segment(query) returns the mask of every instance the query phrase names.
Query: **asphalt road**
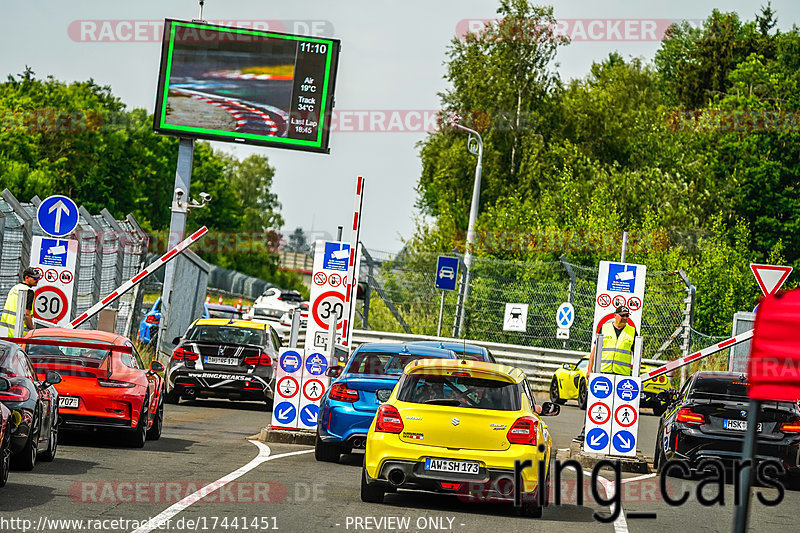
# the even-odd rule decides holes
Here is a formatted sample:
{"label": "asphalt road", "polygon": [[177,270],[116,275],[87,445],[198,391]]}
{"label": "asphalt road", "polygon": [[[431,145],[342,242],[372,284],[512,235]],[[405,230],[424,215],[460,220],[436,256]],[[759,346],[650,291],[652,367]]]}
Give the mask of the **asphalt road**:
{"label": "asphalt road", "polygon": [[[623,518],[608,524],[597,522],[592,513],[609,514],[609,506],[593,501],[587,484],[584,505],[576,505],[575,475],[569,472],[561,486],[562,505],[548,507],[539,521],[518,518],[511,505],[462,502],[457,497],[410,493],[389,494],[384,504],[363,504],[359,496],[361,454],[344,455],[339,464],[317,463],[307,446],[252,443],[246,439],[268,423],[270,414],[260,404],[219,401],[199,401],[193,404],[166,405],[164,434],[159,442],[148,441],[144,449],[125,448],[113,436],[89,434],[71,436],[60,446],[55,462],[38,464],[33,472],[12,471],[7,486],[0,490],[0,531],[25,531],[209,531],[259,531],[270,530],[314,532],[363,531],[450,531],[467,533],[528,530],[634,532],[674,531],[730,531],[733,518],[733,484],[727,483],[722,490],[726,505],[702,506],[695,495],[702,480],[667,479],[671,495],[688,488],[692,496],[684,506],[670,507],[661,499],[657,477],[635,480],[633,474],[623,474]],[[778,507],[767,507],[755,501],[752,507],[751,531],[796,531],[796,510],[800,502],[800,492],[788,492]],[[556,448],[566,448],[581,426],[583,413],[570,402],[558,417],[548,419]],[[652,454],[657,420],[646,410],[640,420],[640,447],[648,456]],[[216,480],[231,481],[205,496],[178,502]],[[716,497],[718,485],[706,483],[704,495]],[[632,518],[631,512],[657,513],[655,519]],[[153,517],[162,519],[160,529],[140,523]],[[768,498],[775,498],[776,490],[759,488]],[[611,471],[603,471],[602,477],[613,479]]]}

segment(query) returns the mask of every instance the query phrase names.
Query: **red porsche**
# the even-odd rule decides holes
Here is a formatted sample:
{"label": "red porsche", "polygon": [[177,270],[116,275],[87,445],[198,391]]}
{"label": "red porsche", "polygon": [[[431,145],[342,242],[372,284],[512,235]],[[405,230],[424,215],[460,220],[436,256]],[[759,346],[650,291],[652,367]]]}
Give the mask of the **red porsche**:
{"label": "red porsche", "polygon": [[26,351],[38,374],[53,370],[62,375],[62,380],[56,387],[59,392],[60,429],[84,429],[99,428],[125,431],[127,443],[133,447],[143,447],[146,440],[157,440],[161,436],[163,422],[164,380],[160,373],[165,369],[159,361],[153,361],[147,369],[131,341],[123,336],[100,331],[48,328],[31,331],[26,337]]}

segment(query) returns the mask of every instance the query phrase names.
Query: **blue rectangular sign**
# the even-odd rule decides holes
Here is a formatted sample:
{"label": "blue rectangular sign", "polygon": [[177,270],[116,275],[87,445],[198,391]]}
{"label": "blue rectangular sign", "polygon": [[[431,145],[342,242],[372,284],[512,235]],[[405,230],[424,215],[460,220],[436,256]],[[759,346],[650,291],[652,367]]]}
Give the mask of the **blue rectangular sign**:
{"label": "blue rectangular sign", "polygon": [[624,264],[610,263],[609,266],[607,282],[607,290],[611,291],[633,293],[635,292],[636,274],[636,266]]}
{"label": "blue rectangular sign", "polygon": [[350,245],[337,242],[325,242],[325,251],[323,261],[323,269],[328,270],[334,270],[346,272],[349,266],[350,252]]}
{"label": "blue rectangular sign", "polygon": [[437,289],[455,291],[459,263],[459,259],[457,258],[443,256],[439,256],[438,259],[435,277],[435,286]]}

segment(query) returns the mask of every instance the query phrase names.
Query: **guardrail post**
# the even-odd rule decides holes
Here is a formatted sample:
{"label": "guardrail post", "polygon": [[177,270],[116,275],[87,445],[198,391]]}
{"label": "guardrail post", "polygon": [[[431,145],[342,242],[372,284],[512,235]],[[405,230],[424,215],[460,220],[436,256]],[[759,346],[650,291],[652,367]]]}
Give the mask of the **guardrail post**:
{"label": "guardrail post", "polygon": [[[560,262],[565,269],[569,278],[568,301],[569,303],[574,305],[574,296],[576,285],[576,276],[574,271],[571,266],[566,260],[563,254],[559,258]],[[570,339],[565,339],[562,345],[563,349],[568,349]]]}
{"label": "guardrail post", "polygon": [[[689,355],[691,348],[691,332],[693,327],[694,311],[696,295],[696,288],[692,283],[683,269],[679,269],[677,272],[686,286],[687,296],[684,302],[686,304],[684,312],[684,319],[683,321],[684,327],[682,347],[682,357]],[[686,381],[686,367],[681,367],[681,388]]]}

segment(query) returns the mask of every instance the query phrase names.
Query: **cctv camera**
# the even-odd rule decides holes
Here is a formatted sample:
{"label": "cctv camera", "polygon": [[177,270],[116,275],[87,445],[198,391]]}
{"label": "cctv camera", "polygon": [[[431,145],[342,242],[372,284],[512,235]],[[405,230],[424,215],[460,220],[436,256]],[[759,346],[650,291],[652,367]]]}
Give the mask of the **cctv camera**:
{"label": "cctv camera", "polygon": [[175,194],[178,199],[180,199],[185,193],[185,191],[181,188],[176,188],[175,190]]}
{"label": "cctv camera", "polygon": [[201,192],[200,195],[202,201],[206,202],[210,202],[212,199],[212,195],[209,194],[205,192]]}

